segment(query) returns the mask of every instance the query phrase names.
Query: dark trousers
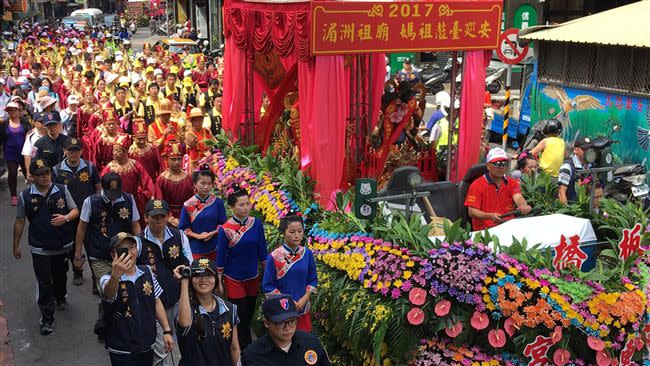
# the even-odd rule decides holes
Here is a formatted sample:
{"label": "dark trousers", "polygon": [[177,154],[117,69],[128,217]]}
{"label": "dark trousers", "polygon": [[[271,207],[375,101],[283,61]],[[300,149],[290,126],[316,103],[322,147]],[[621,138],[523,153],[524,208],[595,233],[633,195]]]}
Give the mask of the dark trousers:
{"label": "dark trousers", "polygon": [[8,172],[8,184],[10,191],[10,196],[17,196],[17,182],[18,168],[20,167],[23,173],[23,177],[27,173],[24,165],[24,161],[19,162],[7,160],[6,164]]}
{"label": "dark trousers", "polygon": [[122,354],[118,354],[109,352],[110,359],[111,365],[116,366],[151,366],[153,363],[153,349],[143,353],[135,354],[127,354],[129,355]]}
{"label": "dark trousers", "polygon": [[[75,268],[74,263],[75,251],[75,247],[73,244],[72,248],[69,253],[69,257],[72,269],[75,276],[78,274],[80,277],[83,273],[83,267],[79,268],[80,269]],[[73,238],[76,238],[77,231],[79,222],[79,218],[78,218],[73,221],[72,220],[73,230]]]}
{"label": "dark trousers", "polygon": [[242,350],[253,341],[252,340],[250,325],[256,308],[257,297],[251,296],[238,299],[227,299],[237,306],[237,312],[240,322],[237,328],[238,338],[241,351]]}
{"label": "dark trousers", "polygon": [[38,298],[37,303],[42,315],[42,322],[54,322],[55,300],[63,302],[66,298],[67,290],[66,283],[67,279],[68,261],[67,254],[53,255],[42,255],[32,253],[33,265],[34,270],[38,284]]}

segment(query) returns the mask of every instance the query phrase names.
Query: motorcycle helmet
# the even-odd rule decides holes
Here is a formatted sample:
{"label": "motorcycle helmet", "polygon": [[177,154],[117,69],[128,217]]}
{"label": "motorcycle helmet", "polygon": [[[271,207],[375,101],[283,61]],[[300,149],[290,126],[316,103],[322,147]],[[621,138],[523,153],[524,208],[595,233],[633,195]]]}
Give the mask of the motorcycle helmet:
{"label": "motorcycle helmet", "polygon": [[556,136],[560,135],[562,132],[562,125],[560,121],[556,119],[550,119],[548,120],[547,120],[543,130],[544,135],[547,136],[552,136],[550,135]]}

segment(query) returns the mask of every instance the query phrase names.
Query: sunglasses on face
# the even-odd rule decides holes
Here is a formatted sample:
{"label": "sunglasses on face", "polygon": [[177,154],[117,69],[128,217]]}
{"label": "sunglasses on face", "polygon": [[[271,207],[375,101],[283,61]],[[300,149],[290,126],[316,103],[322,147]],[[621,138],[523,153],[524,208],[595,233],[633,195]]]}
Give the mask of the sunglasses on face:
{"label": "sunglasses on face", "polygon": [[499,161],[497,162],[489,163],[495,167],[502,168],[507,166],[508,165],[508,161]]}

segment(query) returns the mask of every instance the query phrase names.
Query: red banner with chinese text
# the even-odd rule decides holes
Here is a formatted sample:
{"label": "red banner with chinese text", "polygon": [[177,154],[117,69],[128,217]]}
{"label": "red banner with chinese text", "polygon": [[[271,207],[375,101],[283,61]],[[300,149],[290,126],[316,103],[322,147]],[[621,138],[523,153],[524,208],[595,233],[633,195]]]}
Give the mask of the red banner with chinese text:
{"label": "red banner with chinese text", "polygon": [[371,2],[315,1],[311,3],[312,24],[311,33],[311,47],[312,55],[350,54],[376,52],[397,52],[493,49],[497,48],[501,25],[503,1],[493,0],[448,1]]}

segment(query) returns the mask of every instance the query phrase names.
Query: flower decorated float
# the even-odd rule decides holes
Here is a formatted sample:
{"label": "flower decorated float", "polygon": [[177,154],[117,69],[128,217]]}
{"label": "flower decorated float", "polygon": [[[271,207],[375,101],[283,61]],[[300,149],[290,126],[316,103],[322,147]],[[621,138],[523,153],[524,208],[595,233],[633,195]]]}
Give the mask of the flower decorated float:
{"label": "flower decorated float", "polygon": [[[611,246],[600,251],[594,268],[587,272],[578,270],[581,256],[568,237],[565,243],[566,250],[539,249],[522,241],[503,248],[487,234],[473,237],[457,223],[445,226],[446,240],[431,241],[416,215],[408,219],[396,216],[389,220],[380,215],[371,222],[361,221],[346,211],[350,198],[347,194],[338,193],[335,211],[316,210],[311,198],[312,181],[300,172],[291,160],[278,157],[263,157],[221,138],[218,149],[207,159],[217,174],[219,191],[224,195],[234,182],[250,190],[253,207],[268,224],[269,245],[277,245],[278,236],[273,229],[278,219],[292,210],[301,210],[306,217],[309,233],[307,241],[318,261],[319,287],[313,301],[316,330],[335,364],[342,365],[620,365],[646,365],[650,341],[650,309],[648,305],[650,266],[645,248],[648,243],[647,218],[642,210],[632,205],[625,207],[603,200],[601,216],[591,218],[596,230],[610,241]],[[574,215],[588,215],[577,206],[568,208]]]}

